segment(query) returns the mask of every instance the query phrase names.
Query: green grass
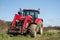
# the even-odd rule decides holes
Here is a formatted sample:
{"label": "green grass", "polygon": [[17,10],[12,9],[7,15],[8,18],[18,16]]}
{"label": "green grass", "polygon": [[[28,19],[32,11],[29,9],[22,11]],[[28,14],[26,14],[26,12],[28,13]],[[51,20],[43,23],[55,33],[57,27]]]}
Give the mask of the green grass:
{"label": "green grass", "polygon": [[[7,31],[5,30],[9,28],[7,27],[11,26],[11,24],[10,26],[11,22],[4,22],[4,20],[0,20],[0,40],[60,40],[60,32],[56,33],[50,33],[46,31],[53,29],[56,30],[54,29],[59,30],[60,30],[60,26],[56,26],[50,27],[52,26],[44,27],[44,34],[42,35],[37,34],[36,38],[33,38],[29,35],[23,36],[25,35],[19,35],[11,37],[4,31]],[[3,32],[2,33],[2,31],[3,31]]]}
{"label": "green grass", "polygon": [[9,35],[4,32],[0,32],[0,40],[60,40],[60,32],[56,33],[52,33],[44,32],[44,34],[42,35],[37,34],[36,38],[33,38],[29,35],[23,36],[25,35],[19,35],[11,37]]}

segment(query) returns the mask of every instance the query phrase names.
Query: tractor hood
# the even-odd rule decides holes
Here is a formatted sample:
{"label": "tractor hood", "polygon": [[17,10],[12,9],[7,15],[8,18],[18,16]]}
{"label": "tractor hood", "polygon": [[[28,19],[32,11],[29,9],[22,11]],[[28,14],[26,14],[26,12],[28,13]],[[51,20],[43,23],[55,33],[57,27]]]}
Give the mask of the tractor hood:
{"label": "tractor hood", "polygon": [[16,21],[19,20],[23,20],[25,18],[21,15],[17,14],[16,13],[13,21],[12,26],[15,26],[16,25]]}

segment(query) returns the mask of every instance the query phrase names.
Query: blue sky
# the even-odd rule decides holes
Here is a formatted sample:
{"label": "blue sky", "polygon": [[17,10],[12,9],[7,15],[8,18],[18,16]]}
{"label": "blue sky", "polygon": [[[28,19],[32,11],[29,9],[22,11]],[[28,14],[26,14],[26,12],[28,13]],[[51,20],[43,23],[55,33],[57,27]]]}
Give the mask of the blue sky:
{"label": "blue sky", "polygon": [[52,25],[55,26],[60,26],[60,0],[0,0],[0,19],[7,21],[12,21],[14,17],[14,15],[18,12],[19,8],[40,8],[40,12],[39,17],[40,19],[40,17],[44,19],[44,26]]}

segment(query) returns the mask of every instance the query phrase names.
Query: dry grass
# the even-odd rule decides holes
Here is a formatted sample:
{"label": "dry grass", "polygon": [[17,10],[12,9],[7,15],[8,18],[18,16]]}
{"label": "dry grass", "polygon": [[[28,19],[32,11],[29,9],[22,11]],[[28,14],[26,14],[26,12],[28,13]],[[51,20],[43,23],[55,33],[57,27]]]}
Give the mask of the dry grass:
{"label": "dry grass", "polygon": [[36,38],[33,38],[29,35],[24,35],[26,36],[22,35],[18,35],[11,37],[7,34],[5,33],[7,32],[2,32],[4,33],[0,33],[0,40],[60,40],[60,32],[54,33],[44,32],[44,34],[42,35],[37,34]]}
{"label": "dry grass", "polygon": [[46,27],[45,26],[43,35],[41,35],[37,34],[36,38],[33,38],[29,35],[28,34],[24,36],[25,35],[19,35],[11,37],[6,33],[6,31],[10,25],[11,23],[12,22],[7,22],[0,20],[0,40],[60,40],[60,27]]}

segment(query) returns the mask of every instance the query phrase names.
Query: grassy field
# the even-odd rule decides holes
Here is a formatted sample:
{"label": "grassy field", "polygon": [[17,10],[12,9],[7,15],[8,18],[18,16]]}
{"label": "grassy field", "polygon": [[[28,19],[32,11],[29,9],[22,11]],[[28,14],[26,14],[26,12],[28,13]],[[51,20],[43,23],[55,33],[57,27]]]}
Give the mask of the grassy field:
{"label": "grassy field", "polygon": [[0,40],[60,40],[60,32],[54,33],[44,32],[44,34],[42,35],[36,34],[38,35],[34,38],[29,35],[28,34],[24,36],[25,35],[18,35],[10,37],[6,32],[0,32]]}
{"label": "grassy field", "polygon": [[60,40],[60,27],[55,26],[57,27],[48,27],[44,28],[44,32],[43,35],[36,34],[38,35],[34,38],[32,37],[28,34],[24,36],[25,35],[18,35],[10,37],[6,32],[6,31],[10,25],[11,22],[5,22],[1,20],[0,21],[0,40]]}

